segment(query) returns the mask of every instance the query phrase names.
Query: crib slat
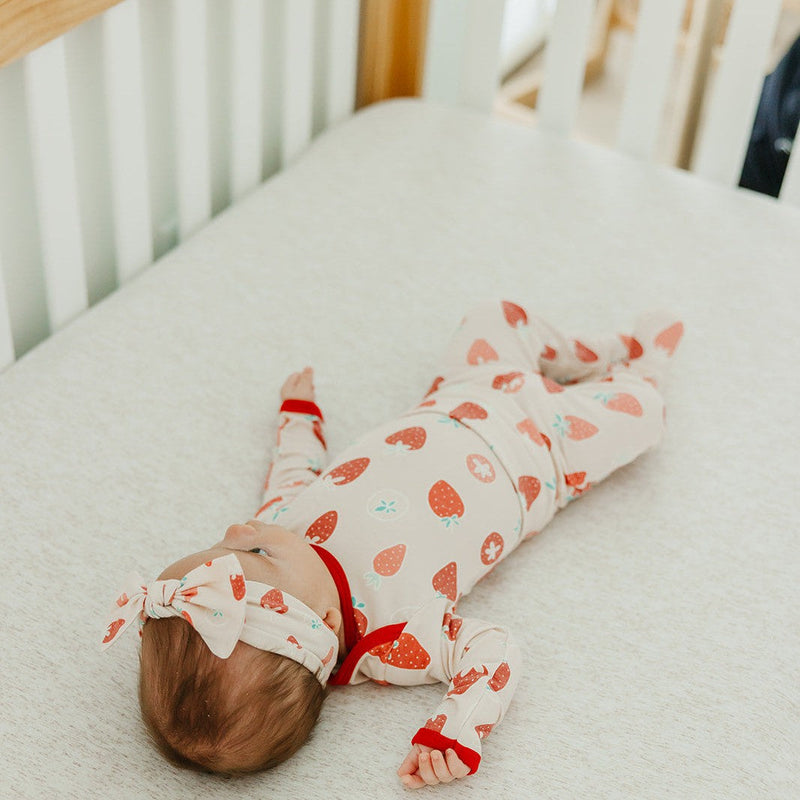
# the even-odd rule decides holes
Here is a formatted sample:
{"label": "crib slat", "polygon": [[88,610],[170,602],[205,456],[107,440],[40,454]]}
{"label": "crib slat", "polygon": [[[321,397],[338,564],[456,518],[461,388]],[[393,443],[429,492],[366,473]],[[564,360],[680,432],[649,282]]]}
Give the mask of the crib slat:
{"label": "crib slat", "polygon": [[287,165],[306,149],[311,140],[312,129],[314,27],[314,0],[293,0],[285,5],[284,38],[282,140],[281,154],[283,167]]}
{"label": "crib slat", "polygon": [[0,372],[8,366],[14,361],[15,357],[14,347],[8,307],[2,268],[2,259],[0,256]]}
{"label": "crib slat", "polygon": [[570,133],[576,116],[583,83],[588,44],[595,5],[594,0],[566,0],[557,4],[549,41],[545,53],[545,71],[538,106],[540,124],[543,128],[565,135]]}
{"label": "crib slat", "polygon": [[264,5],[262,0],[233,0],[232,13],[232,24],[231,69],[232,79],[231,94],[231,177],[232,199],[237,199],[261,183],[262,163],[262,64],[264,21]]}
{"label": "crib slat", "polygon": [[45,279],[47,304],[51,330],[58,330],[88,307],[88,298],[78,205],[78,193],[67,88],[65,56],[63,39],[56,39],[27,55],[24,60],[24,69],[35,192],[37,203]]}
{"label": "crib slat", "polygon": [[352,115],[355,107],[358,51],[359,21],[360,8],[358,0],[329,0],[328,12],[329,18],[326,101],[326,125],[335,125]]}
{"label": "crib slat", "polygon": [[111,169],[117,276],[121,285],[153,261],[153,254],[144,115],[143,82],[139,0],[129,0],[116,6],[103,15],[103,56],[106,84]]}
{"label": "crib slat", "polygon": [[465,45],[468,19],[467,6],[463,0],[432,0],[429,9],[429,15],[422,94],[425,99],[455,105],[459,102],[461,86],[461,66]]}
{"label": "crib slat", "polygon": [[767,61],[781,7],[781,0],[738,0],[733,9],[719,73],[716,77],[705,130],[702,137],[694,170],[705,177],[729,185],[737,185],[740,174],[757,106]]}
{"label": "crib slat", "polygon": [[636,157],[650,161],[654,155],[674,58],[677,37],[686,0],[644,0],[640,7],[635,36],[633,55],[623,103],[618,139],[618,148]]}
{"label": "crib slat", "polygon": [[174,40],[175,105],[177,137],[176,146],[179,234],[180,239],[184,239],[207,222],[211,215],[210,160],[207,73],[206,4],[195,0],[173,0]]}
{"label": "crib slat", "polygon": [[461,81],[460,102],[465,106],[487,112],[492,109],[500,78],[500,48],[505,0],[470,0],[467,11],[466,35],[461,70]]}
{"label": "crib slat", "polygon": [[789,204],[800,207],[800,137],[800,125],[794,137],[794,144],[782,185],[779,197],[780,201]]}

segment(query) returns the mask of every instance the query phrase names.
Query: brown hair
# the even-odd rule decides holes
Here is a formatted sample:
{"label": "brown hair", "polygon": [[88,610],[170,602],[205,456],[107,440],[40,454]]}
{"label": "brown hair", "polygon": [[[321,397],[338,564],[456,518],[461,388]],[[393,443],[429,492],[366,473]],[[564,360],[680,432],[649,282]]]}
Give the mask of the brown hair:
{"label": "brown hair", "polygon": [[240,774],[272,768],[293,755],[309,737],[328,691],[307,668],[289,658],[239,642],[228,660],[215,656],[194,629],[181,618],[147,620],[142,630],[139,689],[142,718],[157,748],[174,764],[205,772]]}

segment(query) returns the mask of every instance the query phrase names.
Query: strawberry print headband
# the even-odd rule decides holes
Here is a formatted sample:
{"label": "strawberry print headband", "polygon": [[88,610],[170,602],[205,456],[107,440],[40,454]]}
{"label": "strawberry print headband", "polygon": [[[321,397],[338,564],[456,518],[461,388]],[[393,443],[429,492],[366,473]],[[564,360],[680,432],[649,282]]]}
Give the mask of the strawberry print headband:
{"label": "strawberry print headband", "polygon": [[106,650],[138,616],[141,627],[148,618],[182,617],[194,627],[214,655],[224,659],[229,657],[238,641],[291,658],[310,670],[324,687],[336,662],[339,644],[337,636],[312,609],[293,596],[267,584],[245,580],[239,561],[233,553],[209,561],[190,571],[183,579],[156,580],[146,584],[135,573],[129,576],[109,615],[106,634],[100,647]]}

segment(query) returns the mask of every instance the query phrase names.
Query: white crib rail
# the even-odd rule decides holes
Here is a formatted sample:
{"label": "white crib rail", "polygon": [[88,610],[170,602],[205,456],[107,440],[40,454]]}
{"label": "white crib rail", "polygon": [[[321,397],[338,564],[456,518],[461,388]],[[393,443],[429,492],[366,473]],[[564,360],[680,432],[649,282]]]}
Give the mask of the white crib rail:
{"label": "white crib rail", "polygon": [[37,202],[46,290],[46,300],[51,330],[57,330],[84,311],[88,305],[84,257],[78,208],[79,204],[63,40],[57,39],[39,48],[27,56],[24,64],[35,193]]}
{"label": "white crib rail", "polygon": [[797,140],[800,135],[800,126],[795,134],[794,141],[795,141],[785,175],[780,194],[780,200],[789,204],[800,207],[800,141]]}
{"label": "white crib rail", "polygon": [[3,281],[2,259],[0,256],[0,372],[14,361],[14,346],[10,321],[4,279]]}
{"label": "white crib rail", "polygon": [[541,95],[538,106],[541,125],[548,130],[565,135],[570,135],[576,116],[583,83],[588,43],[596,0],[562,0],[557,5],[553,25],[545,55],[545,71]]}
{"label": "white crib rail", "polygon": [[297,157],[320,130],[353,114],[355,103],[360,0],[230,0],[224,4],[190,0],[126,0],[3,69],[0,83],[0,200],[5,200],[0,230],[0,369],[86,309],[209,220],[217,212]]}
{"label": "white crib rail", "polygon": [[705,130],[701,139],[694,170],[707,178],[731,185],[738,182],[759,98],[770,47],[772,43],[781,7],[781,0],[737,0],[733,9],[719,73],[716,78]]}
{"label": "white crib rail", "polygon": [[470,107],[487,112],[491,110],[499,83],[500,41],[505,0],[433,0],[429,18],[428,39],[423,87],[423,98]]}
{"label": "white crib rail", "polygon": [[642,0],[635,35],[633,53],[623,104],[617,141],[618,149],[648,161],[654,157],[671,75],[679,28],[685,5],[685,0]]}
{"label": "white crib rail", "polygon": [[141,41],[140,8],[138,0],[130,0],[112,8],[103,15],[103,60],[105,72],[105,96],[108,112],[109,143],[116,256],[116,272],[119,283],[123,283],[153,261],[153,251],[146,140]]}

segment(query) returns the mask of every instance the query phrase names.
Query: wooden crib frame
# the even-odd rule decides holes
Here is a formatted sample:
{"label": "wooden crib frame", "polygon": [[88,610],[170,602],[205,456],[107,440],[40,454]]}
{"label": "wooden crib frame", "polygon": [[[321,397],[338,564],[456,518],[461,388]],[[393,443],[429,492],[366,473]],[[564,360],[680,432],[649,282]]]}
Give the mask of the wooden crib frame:
{"label": "wooden crib frame", "polygon": [[[0,370],[77,316],[301,154],[319,132],[346,119],[355,109],[359,28],[359,0],[49,0],[0,0],[0,154]],[[707,110],[704,136],[696,147],[695,172],[733,187],[738,180],[781,3],[777,0],[736,0],[718,74]],[[490,114],[497,92],[503,0],[430,0],[423,92],[428,100],[468,106]],[[653,156],[685,0],[642,0],[631,68],[619,127],[618,148],[642,160]],[[549,42],[537,124],[559,135],[570,135],[578,107],[595,0],[560,0]],[[790,160],[780,200],[800,206],[800,156]],[[692,63],[685,72],[683,92],[691,97],[700,64]],[[711,21],[722,0],[699,0],[701,18]],[[710,37],[710,21],[696,35]],[[148,65],[144,55],[156,56],[156,66]]]}

